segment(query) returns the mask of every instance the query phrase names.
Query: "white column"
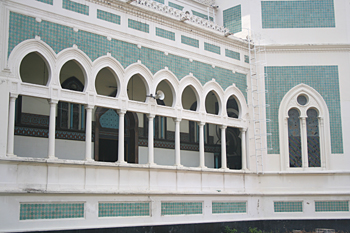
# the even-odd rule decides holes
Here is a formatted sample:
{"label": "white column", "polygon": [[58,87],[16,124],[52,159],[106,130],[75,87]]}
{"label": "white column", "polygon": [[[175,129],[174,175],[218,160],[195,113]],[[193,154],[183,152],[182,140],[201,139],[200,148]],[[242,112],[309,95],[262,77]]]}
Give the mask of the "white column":
{"label": "white column", "polygon": [[117,163],[127,163],[125,162],[124,147],[124,119],[126,111],[124,110],[120,110],[118,111],[119,117],[119,131],[118,136],[119,134],[118,141],[118,159]]}
{"label": "white column", "polygon": [[49,132],[48,139],[49,137],[48,155],[48,159],[56,159],[55,154],[55,139],[56,121],[56,108],[58,101],[59,100],[55,100],[51,99],[49,100],[48,101],[50,106],[49,125]]}
{"label": "white column", "polygon": [[247,163],[246,146],[246,130],[248,129],[244,128],[242,128],[240,129],[241,133],[241,150],[242,166],[242,170],[247,170]]}
{"label": "white column", "polygon": [[85,106],[86,110],[86,129],[85,144],[86,148],[85,149],[85,160],[88,161],[93,161],[91,148],[92,146],[92,141],[91,143],[92,137],[92,109],[95,107],[91,105],[87,105]]}
{"label": "white column", "polygon": [[180,125],[181,119],[179,118],[174,118],[175,126],[175,166],[181,166],[181,159],[180,154],[181,156],[180,149]]}
{"label": "white column", "polygon": [[205,122],[201,122],[197,123],[199,124],[199,167],[205,168],[205,155],[204,150],[205,152],[204,145],[204,128]]}
{"label": "white column", "polygon": [[15,103],[16,99],[18,96],[17,94],[13,94],[11,93],[10,95],[9,110],[8,130],[7,147],[7,156],[10,157],[15,157],[14,152],[14,137],[15,119]]}
{"label": "white column", "polygon": [[328,156],[326,157],[325,143],[321,143],[323,140],[323,142],[325,141],[324,136],[325,138],[324,127],[324,119],[322,117],[318,117],[319,127],[319,138],[320,152],[321,166],[322,168],[326,168],[329,164],[329,161],[327,161]]}
{"label": "white column", "polygon": [[302,160],[302,167],[304,168],[308,167],[308,156],[307,139],[307,134],[306,121],[306,117],[300,117],[301,123],[301,142]]}
{"label": "white column", "polygon": [[223,169],[227,169],[227,165],[226,148],[226,130],[227,126],[226,125],[222,125],[220,126],[221,132],[221,163],[222,161],[221,168]]}
{"label": "white column", "polygon": [[148,164],[150,165],[154,165],[154,119],[155,115],[151,114],[149,114],[147,115],[148,119]]}

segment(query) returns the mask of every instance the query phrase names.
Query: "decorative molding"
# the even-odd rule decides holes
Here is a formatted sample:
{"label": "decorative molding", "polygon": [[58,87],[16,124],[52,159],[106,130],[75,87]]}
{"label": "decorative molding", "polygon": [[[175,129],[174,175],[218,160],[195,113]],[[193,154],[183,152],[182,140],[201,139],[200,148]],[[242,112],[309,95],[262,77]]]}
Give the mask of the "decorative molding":
{"label": "decorative molding", "polygon": [[350,44],[292,44],[288,44],[286,45],[263,45],[263,47],[267,49],[265,50],[269,53],[276,53],[295,52],[349,52],[350,50]]}

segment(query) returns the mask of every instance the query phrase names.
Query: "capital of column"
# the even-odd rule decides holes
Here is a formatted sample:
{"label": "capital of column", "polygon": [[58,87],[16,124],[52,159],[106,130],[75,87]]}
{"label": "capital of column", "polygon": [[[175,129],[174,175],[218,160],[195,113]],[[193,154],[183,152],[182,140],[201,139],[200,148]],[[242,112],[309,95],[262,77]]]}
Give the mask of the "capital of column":
{"label": "capital of column", "polygon": [[176,122],[181,122],[182,120],[182,118],[173,118],[173,121]]}
{"label": "capital of column", "polygon": [[84,108],[88,109],[92,109],[96,106],[89,104],[88,104],[84,106],[86,107]]}
{"label": "capital of column", "polygon": [[148,119],[152,119],[155,118],[155,114],[147,114]]}
{"label": "capital of column", "polygon": [[240,130],[239,128],[240,132],[246,132],[247,130],[247,128],[240,128]]}
{"label": "capital of column", "polygon": [[119,114],[121,114],[125,115],[127,111],[124,109],[120,109],[116,112]]}
{"label": "capital of column", "polygon": [[203,126],[207,123],[205,122],[198,122],[199,127],[200,126]]}
{"label": "capital of column", "polygon": [[226,129],[227,127],[227,125],[220,125],[220,129]]}
{"label": "capital of column", "polygon": [[58,104],[58,100],[56,99],[48,99],[48,103],[51,104]]}
{"label": "capital of column", "polygon": [[14,98],[14,99],[18,98],[18,94],[16,93],[10,93],[10,98]]}

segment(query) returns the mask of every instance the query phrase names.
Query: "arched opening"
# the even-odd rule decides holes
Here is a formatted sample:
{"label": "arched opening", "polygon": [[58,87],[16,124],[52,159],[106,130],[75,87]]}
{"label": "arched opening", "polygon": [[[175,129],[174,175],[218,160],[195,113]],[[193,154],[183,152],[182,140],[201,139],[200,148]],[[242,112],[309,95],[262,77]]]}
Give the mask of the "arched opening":
{"label": "arched opening", "polygon": [[129,100],[132,100],[141,102],[145,102],[147,93],[144,78],[139,74],[134,74],[130,79],[127,86],[127,91]]}
{"label": "arched opening", "polygon": [[307,110],[307,116],[306,120],[307,130],[307,137],[308,157],[308,166],[311,167],[321,167],[321,157],[320,146],[319,127],[318,112],[314,109],[312,108]]}
{"label": "arched opening", "polygon": [[213,114],[218,115],[219,109],[219,107],[217,95],[214,91],[211,91],[207,94],[205,102],[206,112],[210,114]]}
{"label": "arched opening", "polygon": [[[110,109],[98,107],[95,112],[95,144],[94,142],[95,159],[96,161],[111,162],[116,162],[118,159],[118,151],[119,129],[119,115],[115,109]],[[136,113],[130,112],[126,112],[124,120],[124,157],[126,162],[131,163],[138,163],[138,118]]]}
{"label": "arched opening", "polygon": [[227,167],[230,169],[242,169],[242,160],[241,145],[240,131],[238,128],[228,127],[226,130],[226,149],[227,163]]}
{"label": "arched opening", "polygon": [[99,71],[96,77],[95,84],[95,86],[97,94],[107,96],[114,97],[117,95],[118,87],[116,76],[110,68],[106,67]]}
{"label": "arched opening", "polygon": [[[195,111],[197,110],[197,99],[196,95],[195,90],[191,85],[188,85],[184,90],[182,94],[182,103],[183,109]],[[193,109],[193,104],[196,103],[196,107],[194,108]]]}
{"label": "arched opening", "polygon": [[159,90],[163,92],[165,97],[164,98],[162,101],[161,105],[168,106],[170,107],[173,106],[173,92],[171,87],[168,82],[169,81],[163,80],[158,84],[155,95]]}
{"label": "arched opening", "polygon": [[235,97],[235,96],[231,95],[227,101],[227,105],[226,108],[227,112],[227,116],[231,118],[239,118],[239,108],[238,103]]}
{"label": "arched opening", "polygon": [[300,121],[299,117],[301,115],[297,109],[293,108],[288,111],[288,128],[289,148],[289,161],[290,167],[302,167],[302,161],[301,142]]}
{"label": "arched opening", "polygon": [[25,56],[21,62],[20,67],[20,76],[23,82],[41,85],[46,85],[48,81],[49,77],[49,72],[47,63],[44,59],[40,54],[36,52],[32,52]]}
{"label": "arched opening", "polygon": [[[81,67],[75,60],[70,60],[64,64],[60,72],[60,82],[63,89],[67,89],[75,91],[80,91],[81,93],[84,89],[85,83],[85,76]],[[72,77],[75,77],[75,80],[70,79]],[[80,84],[78,86],[78,80]],[[66,81],[69,79],[71,80],[70,81]]]}

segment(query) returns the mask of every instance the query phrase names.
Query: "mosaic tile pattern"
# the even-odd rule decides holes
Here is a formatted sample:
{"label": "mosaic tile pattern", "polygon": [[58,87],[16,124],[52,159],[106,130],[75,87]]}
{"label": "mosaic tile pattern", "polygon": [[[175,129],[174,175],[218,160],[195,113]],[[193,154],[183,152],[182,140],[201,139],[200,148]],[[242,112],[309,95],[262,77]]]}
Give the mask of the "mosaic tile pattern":
{"label": "mosaic tile pattern", "polygon": [[25,113],[21,113],[21,117],[20,124],[27,125],[36,126],[45,127],[49,127],[49,116],[34,114]]}
{"label": "mosaic tile pattern", "polygon": [[62,7],[65,9],[76,12],[81,14],[88,15],[89,15],[89,6],[78,3],[73,1],[67,0],[63,0],[62,3]]}
{"label": "mosaic tile pattern", "polygon": [[38,204],[26,203],[20,203],[20,220],[24,220],[47,219],[53,219],[74,218],[84,218],[84,203],[42,203]]}
{"label": "mosaic tile pattern", "polygon": [[274,212],[303,212],[302,202],[300,201],[294,201],[290,202],[286,201],[287,202],[274,202]]}
{"label": "mosaic tile pattern", "polygon": [[338,71],[338,66],[286,66],[272,67],[265,67],[265,72],[267,76],[265,86],[268,91],[266,97],[266,101],[270,106],[266,114],[267,119],[271,119],[271,122],[267,122],[267,129],[272,135],[268,137],[268,145],[272,145],[273,149],[268,153],[273,154],[278,154],[280,150],[279,145],[278,116],[278,109],[281,101],[285,94],[292,88],[301,83],[304,83],[310,86],[320,93],[328,106],[330,119],[331,143],[331,153],[343,153],[342,125],[340,100]]}
{"label": "mosaic tile pattern", "polygon": [[191,72],[203,85],[214,78],[221,85],[224,90],[234,82],[246,97],[246,74],[234,73],[230,70],[217,67],[213,68],[210,64],[195,61],[191,62],[186,58],[169,54],[167,57],[163,52],[143,47],[138,50],[137,45],[113,39],[109,42],[106,37],[80,30],[75,33],[72,28],[45,21],[37,23],[34,18],[11,12],[10,16],[9,41],[8,54],[10,54],[14,47],[21,42],[28,39],[32,39],[37,35],[57,53],[76,44],[80,50],[87,54],[92,61],[110,52],[112,56],[120,62],[124,68],[140,60],[144,65],[148,67],[153,74],[167,66],[180,80]]}
{"label": "mosaic tile pattern", "polygon": [[48,4],[53,5],[53,0],[35,0],[41,2]]}
{"label": "mosaic tile pattern", "polygon": [[213,202],[212,205],[212,213],[215,214],[234,213],[245,213],[247,212],[246,207],[246,202]]}
{"label": "mosaic tile pattern", "polygon": [[315,212],[348,212],[349,210],[349,201],[315,201]]}
{"label": "mosaic tile pattern", "polygon": [[184,7],[174,3],[170,2],[168,2],[168,4],[169,6],[179,10],[183,10]]}
{"label": "mosaic tile pattern", "polygon": [[[208,20],[208,15],[202,13],[192,10],[192,14],[201,18],[206,19]],[[213,21],[213,17],[210,16],[209,18],[209,21]]]}
{"label": "mosaic tile pattern", "polygon": [[207,52],[208,51],[218,54],[221,54],[220,49],[220,47],[215,45],[211,44],[205,42],[204,44],[204,48]]}
{"label": "mosaic tile pattern", "polygon": [[115,129],[119,129],[119,116],[114,109],[109,109],[100,117],[99,122],[100,120],[100,125],[104,128]]}
{"label": "mosaic tile pattern", "polygon": [[199,48],[199,41],[195,39],[185,36],[182,35],[181,38],[181,43],[195,47]]}
{"label": "mosaic tile pattern", "polygon": [[162,202],[161,205],[161,215],[187,215],[198,214],[202,214],[202,202]]}
{"label": "mosaic tile pattern", "polygon": [[335,27],[335,19],[334,4],[333,0],[309,0],[305,1],[261,1],[262,19],[262,28],[310,28],[331,27]]}
{"label": "mosaic tile pattern", "polygon": [[118,15],[117,15],[107,12],[97,9],[97,18],[100,19],[120,25],[121,23],[121,17]]}
{"label": "mosaic tile pattern", "polygon": [[164,4],[164,0],[154,0],[154,1]]}
{"label": "mosaic tile pattern", "polygon": [[225,56],[228,57],[238,60],[240,60],[240,53],[226,49],[225,50]]}
{"label": "mosaic tile pattern", "polygon": [[175,41],[175,33],[170,31],[166,30],[156,27],[156,34],[157,36],[165,38],[170,40]]}
{"label": "mosaic tile pattern", "polygon": [[128,19],[128,27],[136,30],[142,31],[148,33],[149,33],[149,25],[145,23],[143,23],[130,19]]}
{"label": "mosaic tile pattern", "polygon": [[249,63],[249,56],[248,55],[244,55],[244,61],[245,63]]}
{"label": "mosaic tile pattern", "polygon": [[101,217],[120,217],[141,216],[150,216],[150,203],[144,203],[140,202],[142,203],[99,203],[99,209],[98,216]]}
{"label": "mosaic tile pattern", "polygon": [[227,9],[223,11],[223,19],[224,27],[228,28],[231,31],[229,32],[236,33],[242,31],[242,22],[241,9],[241,5],[237,5],[237,6]]}

